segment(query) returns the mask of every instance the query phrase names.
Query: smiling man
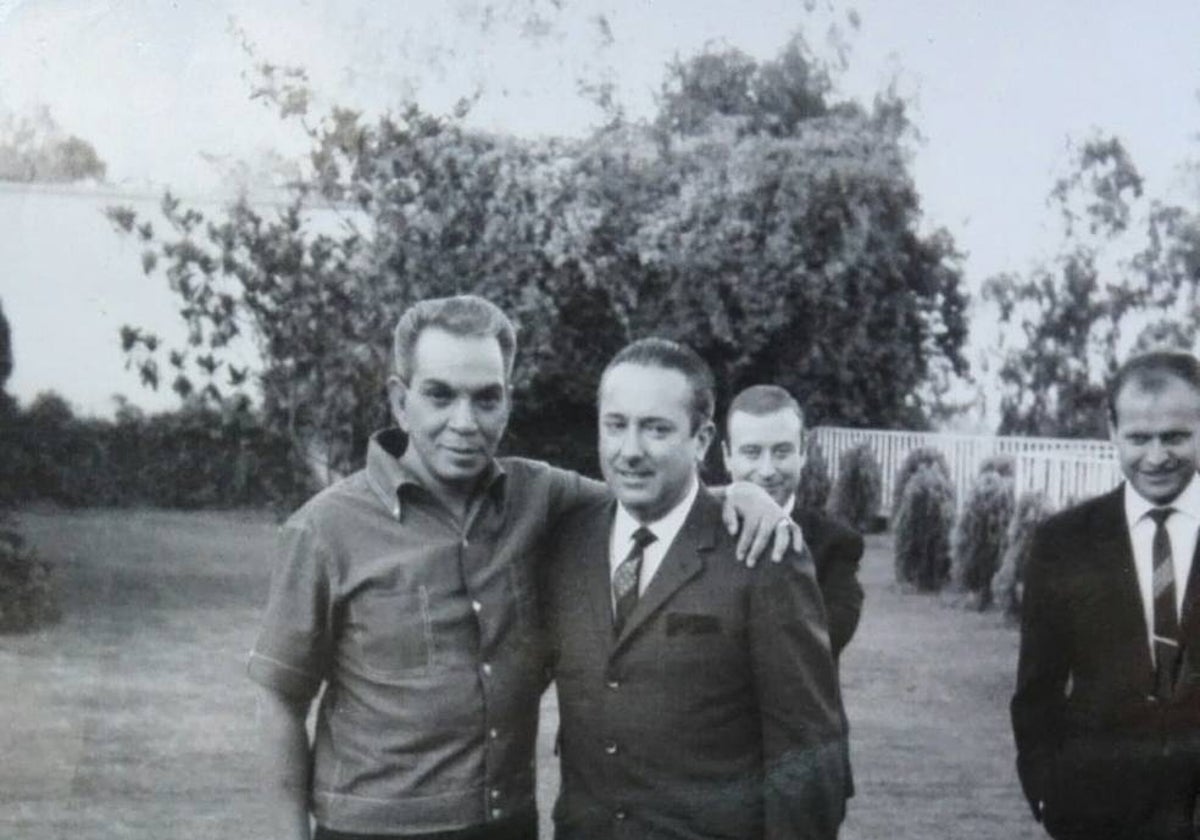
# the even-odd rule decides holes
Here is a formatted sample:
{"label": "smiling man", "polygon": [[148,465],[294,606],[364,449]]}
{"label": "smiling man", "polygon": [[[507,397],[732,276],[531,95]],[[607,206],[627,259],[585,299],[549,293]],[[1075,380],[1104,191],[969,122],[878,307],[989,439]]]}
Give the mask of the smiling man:
{"label": "smiling man", "polygon": [[735,395],[726,415],[726,439],[723,449],[724,462],[732,480],[752,482],[766,490],[782,508],[792,516],[804,533],[806,545],[814,560],[817,577],[828,616],[831,647],[836,660],[853,635],[860,619],[864,596],[857,574],[864,547],[861,536],[818,511],[798,507],[795,501],[804,461],[803,452],[804,419],[800,405],[788,391],[776,385],[754,385]]}
{"label": "smiling man", "polygon": [[1200,563],[1195,558],[1200,519],[1200,482],[1196,477],[1200,431],[1200,362],[1186,353],[1158,352],[1132,358],[1117,373],[1109,389],[1110,427],[1125,483],[1115,491],[1053,516],[1037,530],[1026,570],[1018,680],[1011,706],[1020,778],[1034,814],[1055,839],[1126,838],[1130,840],[1193,840],[1200,831],[1197,809],[1200,784]]}
{"label": "smiling man", "polygon": [[721,522],[719,505],[698,481],[698,465],[713,437],[713,379],[705,363],[687,347],[660,339],[645,339],[627,346],[608,364],[599,386],[599,455],[611,497],[564,516],[552,540],[545,589],[554,674],[559,696],[562,786],[554,816],[558,840],[658,837],[737,840],[835,838],[844,808],[843,728],[834,666],[812,562],[797,555],[753,573],[732,560],[735,546]]}
{"label": "smiling man", "polygon": [[[444,840],[525,840],[536,837],[534,754],[539,698],[547,683],[534,585],[534,564],[540,542],[568,512],[603,496],[603,485],[539,462],[495,456],[511,410],[509,389],[516,343],[514,326],[498,308],[477,296],[420,301],[402,316],[395,330],[392,374],[388,380],[389,407],[398,426],[373,436],[364,468],[313,497],[283,525],[263,625],[249,661],[249,675],[260,684],[261,727],[271,822],[263,836],[308,840],[311,809],[319,840],[402,837]],[[755,515],[743,496],[747,531],[762,536],[762,519],[774,524],[781,512],[766,498],[770,513]],[[311,746],[304,726],[309,707],[323,687]],[[752,556],[766,543],[754,536]]]}

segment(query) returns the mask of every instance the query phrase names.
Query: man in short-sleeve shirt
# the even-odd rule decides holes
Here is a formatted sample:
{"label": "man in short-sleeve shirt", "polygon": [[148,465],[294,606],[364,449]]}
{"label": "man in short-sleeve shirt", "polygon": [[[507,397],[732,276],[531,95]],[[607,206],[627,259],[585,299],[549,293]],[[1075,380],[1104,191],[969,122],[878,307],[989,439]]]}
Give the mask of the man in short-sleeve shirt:
{"label": "man in short-sleeve shirt", "polygon": [[[602,485],[538,462],[493,456],[509,415],[508,385],[516,342],[512,324],[495,306],[479,298],[466,296],[420,302],[402,316],[395,333],[395,373],[389,380],[389,405],[400,428],[373,437],[365,468],[315,496],[284,525],[264,623],[250,660],[249,675],[263,687],[260,703],[274,836],[308,839],[310,808],[317,821],[317,837],[332,840],[357,837],[520,838],[537,836],[533,777],[538,701],[545,684],[530,574],[535,546],[558,516],[604,490]],[[324,685],[311,750],[304,722],[309,706]]]}

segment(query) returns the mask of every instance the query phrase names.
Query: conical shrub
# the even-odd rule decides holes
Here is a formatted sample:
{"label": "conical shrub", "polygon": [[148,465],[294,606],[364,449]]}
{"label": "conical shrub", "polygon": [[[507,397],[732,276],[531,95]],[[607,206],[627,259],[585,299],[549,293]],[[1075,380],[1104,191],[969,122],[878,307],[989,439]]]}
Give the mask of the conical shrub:
{"label": "conical shrub", "polygon": [[797,492],[796,503],[798,507],[815,510],[823,510],[828,501],[832,485],[827,461],[822,446],[813,438],[807,448],[805,462],[801,470]]}
{"label": "conical shrub", "polygon": [[1052,513],[1052,507],[1042,492],[1031,491],[1023,494],[1017,499],[1014,512],[1005,535],[1005,545],[999,569],[993,579],[992,589],[998,604],[1006,616],[1015,619],[1020,613],[1025,570],[1035,528]]}
{"label": "conical shrub", "polygon": [[869,445],[864,443],[847,450],[842,457],[838,476],[835,481],[828,508],[833,517],[862,533],[874,532],[881,501],[881,469]]}
{"label": "conical shrub", "polygon": [[958,588],[972,594],[979,609],[987,609],[993,601],[992,580],[999,568],[1005,545],[1005,537],[1014,508],[1014,480],[989,469],[982,473],[973,485],[954,533],[952,544],[955,583]]}
{"label": "conical shrub", "polygon": [[895,517],[895,572],[898,583],[915,586],[919,591],[931,592],[940,590],[949,577],[951,565],[950,554],[950,542],[955,510],[954,488],[946,474],[935,465],[928,463],[918,467],[905,483],[905,490]]}

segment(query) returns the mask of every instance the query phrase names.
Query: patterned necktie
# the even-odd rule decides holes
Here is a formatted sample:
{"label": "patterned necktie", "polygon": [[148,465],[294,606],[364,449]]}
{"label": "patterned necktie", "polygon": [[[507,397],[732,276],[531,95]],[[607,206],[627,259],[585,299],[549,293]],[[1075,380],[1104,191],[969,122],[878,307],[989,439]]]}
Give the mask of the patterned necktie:
{"label": "patterned necktie", "polygon": [[641,566],[645,547],[656,540],[656,536],[647,528],[639,527],[632,535],[633,545],[625,559],[619,564],[613,574],[612,583],[615,606],[614,615],[614,634],[619,634],[637,601]]}
{"label": "patterned necktie", "polygon": [[1172,694],[1179,647],[1179,627],[1171,541],[1165,526],[1166,520],[1175,512],[1173,508],[1154,508],[1146,514],[1156,523],[1152,546],[1153,569],[1152,578],[1154,655],[1156,664],[1155,677],[1155,693],[1161,698],[1167,698]]}

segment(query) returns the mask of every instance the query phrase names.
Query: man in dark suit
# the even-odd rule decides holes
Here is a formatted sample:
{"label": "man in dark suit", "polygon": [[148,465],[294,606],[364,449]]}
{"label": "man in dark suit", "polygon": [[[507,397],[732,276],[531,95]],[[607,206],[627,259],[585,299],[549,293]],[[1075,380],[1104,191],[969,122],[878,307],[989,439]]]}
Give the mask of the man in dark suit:
{"label": "man in dark suit", "polygon": [[796,498],[803,461],[802,442],[804,427],[802,408],[788,391],[776,385],[754,385],[740,392],[731,403],[726,416],[726,439],[723,449],[724,462],[733,480],[751,482],[763,488],[801,527],[807,548],[811,552],[828,619],[830,641],[835,660],[853,636],[860,618],[864,596],[857,574],[864,548],[862,537],[818,511],[797,507]]}
{"label": "man in dark suit", "polygon": [[599,448],[602,469],[613,498],[564,518],[552,542],[544,595],[559,699],[562,789],[553,814],[558,838],[662,837],[676,838],[835,838],[843,810],[842,726],[835,670],[812,562],[796,555],[754,571],[733,560],[735,547],[722,524],[719,506],[698,481],[698,465],[714,433],[712,373],[693,351],[672,342],[648,338],[628,346],[614,358],[601,378]]}
{"label": "man in dark suit", "polygon": [[1034,814],[1054,838],[1124,838],[1142,840],[1195,840],[1200,772],[1200,563],[1194,558],[1200,521],[1200,482],[1195,478],[1200,440],[1200,362],[1186,353],[1158,352],[1132,358],[1117,373],[1108,391],[1111,432],[1125,480],[1119,489],[1057,514],[1036,530],[1026,573],[1019,666],[1012,715],[1021,782]]}
{"label": "man in dark suit", "polygon": [[[801,526],[807,552],[811,554],[827,616],[830,641],[835,664],[856,630],[861,613],[864,595],[856,576],[865,545],[860,535],[818,511],[797,506],[796,497],[803,461],[803,414],[800,406],[788,391],[776,385],[755,385],[741,391],[731,403],[726,416],[726,439],[723,449],[724,462],[733,480],[751,482],[763,488]],[[846,799],[854,795],[848,737],[845,744]],[[843,724],[850,730],[843,710]]]}

